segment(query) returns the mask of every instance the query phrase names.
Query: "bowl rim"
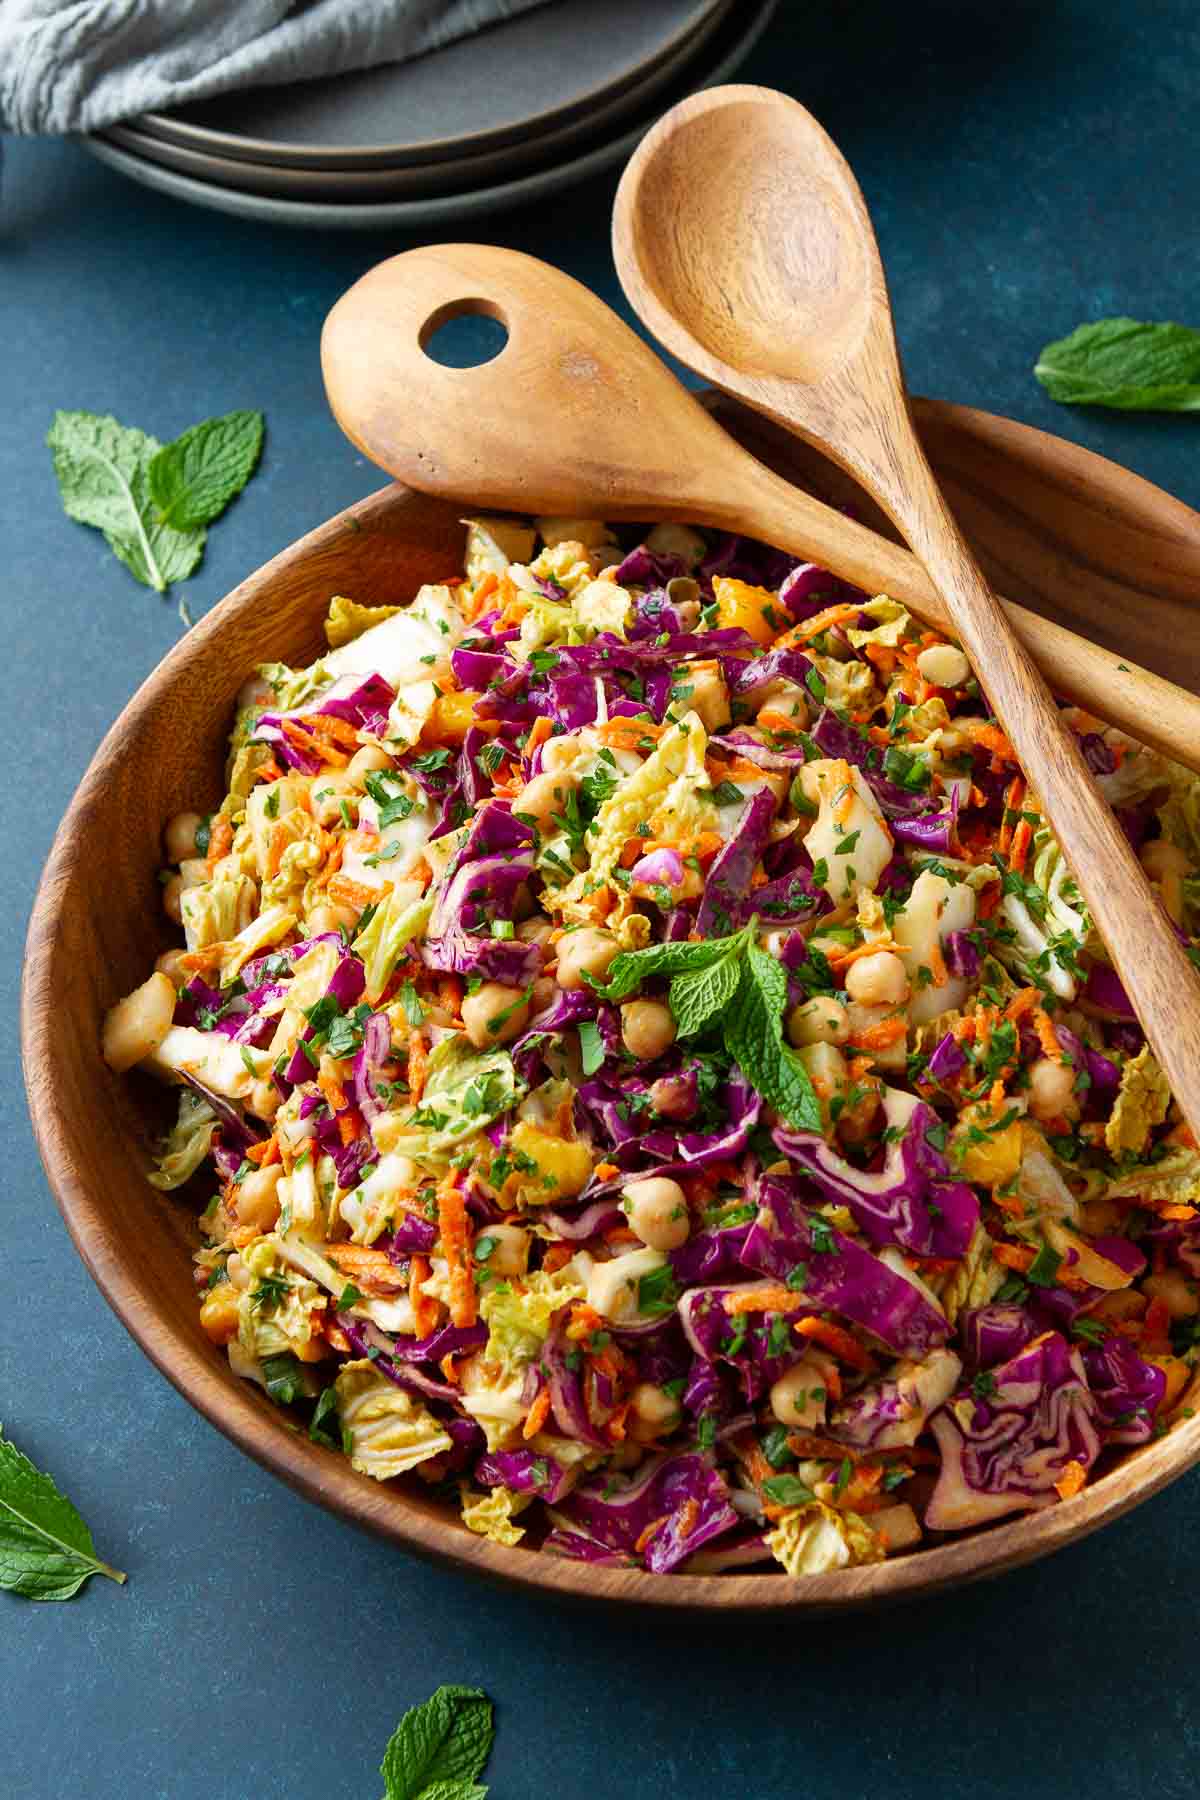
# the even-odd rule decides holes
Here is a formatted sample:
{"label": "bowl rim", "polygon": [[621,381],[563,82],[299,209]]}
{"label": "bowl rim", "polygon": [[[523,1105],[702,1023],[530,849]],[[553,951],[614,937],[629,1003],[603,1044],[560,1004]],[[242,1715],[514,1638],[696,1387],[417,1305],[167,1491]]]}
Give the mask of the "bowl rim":
{"label": "bowl rim", "polygon": [[[1039,1558],[1117,1518],[1200,1461],[1200,1415],[1181,1419],[1160,1438],[1129,1452],[1117,1466],[1069,1500],[895,1559],[820,1575],[765,1580],[763,1573],[669,1574],[600,1567],[495,1543],[471,1533],[450,1514],[429,1517],[408,1503],[406,1488],[392,1488],[354,1470],[341,1454],[311,1443],[255,1390],[209,1360],[204,1341],[162,1326],[141,1291],[136,1269],[116,1254],[106,1235],[106,1210],[76,1163],[61,1110],[35,1103],[34,1080],[44,1083],[63,1051],[54,1029],[54,943],[67,873],[81,855],[90,812],[101,797],[111,764],[194,662],[210,649],[234,615],[256,607],[259,595],[346,532],[373,528],[403,506],[411,491],[394,482],[346,508],[262,565],[192,628],[139,686],[97,748],[56,833],[38,884],[26,938],[20,1021],[22,1060],[31,1121],[45,1174],[76,1249],[107,1302],[153,1364],[189,1403],[252,1459],[310,1500],[374,1534],[441,1564],[476,1572],[499,1582],[581,1600],[641,1605],[657,1609],[838,1612],[922,1594],[994,1575]],[[979,427],[982,436],[1027,434],[1091,477],[1099,466],[1163,499],[1158,490],[1090,453],[1038,431],[973,409],[923,401],[922,415]]]}

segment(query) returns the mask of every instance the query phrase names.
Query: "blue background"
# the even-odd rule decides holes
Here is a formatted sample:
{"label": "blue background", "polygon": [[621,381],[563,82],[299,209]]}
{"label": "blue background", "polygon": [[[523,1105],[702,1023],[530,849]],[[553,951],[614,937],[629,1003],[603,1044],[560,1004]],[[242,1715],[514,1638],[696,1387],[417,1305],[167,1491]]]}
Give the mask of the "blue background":
{"label": "blue background", "polygon": [[[168,1796],[175,1800],[376,1800],[380,1754],[398,1715],[442,1681],[483,1684],[497,1701],[499,1729],[490,1775],[497,1800],[824,1796],[1182,1796],[1195,1790],[1196,1712],[1191,1700],[1200,1472],[1092,1541],[992,1585],[883,1615],[762,1627],[568,1611],[423,1566],[302,1502],[226,1444],[154,1371],[104,1305],[70,1246],[34,1153],[16,1059],[16,992],[27,909],[57,821],[105,727],[181,631],[174,604],[136,585],[95,535],[62,517],[43,439],[55,406],[109,411],[166,439],[199,418],[244,405],[266,410],[269,439],[261,473],[213,533],[203,567],[183,592],[197,616],[282,545],[379,484],[328,418],[318,373],[318,331],[328,306],[370,263],[415,239],[290,233],[196,211],[128,184],[68,144],[9,142],[0,205],[0,602],[7,631],[3,715],[9,774],[0,784],[0,963],[4,988],[4,1248],[0,1267],[0,1414],[12,1436],[73,1495],[129,1586],[96,1583],[71,1605],[40,1607],[0,1594],[1,1791],[12,1796]],[[875,216],[914,389],[1010,414],[1082,441],[1200,504],[1200,424],[1057,410],[1029,374],[1038,348],[1084,319],[1116,312],[1200,322],[1196,269],[1200,23],[1192,0],[1009,0],[1003,5],[785,3],[743,73],[809,102],[853,161]],[[470,230],[559,262],[624,311],[606,246],[614,177]]]}

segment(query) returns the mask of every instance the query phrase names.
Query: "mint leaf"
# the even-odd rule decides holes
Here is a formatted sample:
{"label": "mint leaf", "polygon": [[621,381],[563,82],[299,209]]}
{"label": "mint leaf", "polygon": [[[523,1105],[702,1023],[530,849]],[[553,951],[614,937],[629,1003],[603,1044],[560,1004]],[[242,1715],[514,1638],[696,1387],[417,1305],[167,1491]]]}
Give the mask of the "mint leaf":
{"label": "mint leaf", "polygon": [[743,939],[743,932],[732,936],[697,942],[682,941],[653,944],[641,950],[619,953],[610,966],[607,984],[601,985],[588,978],[598,996],[605,999],[623,999],[651,976],[665,975],[673,976],[708,967],[723,958],[734,944]]}
{"label": "mint leaf", "polygon": [[205,539],[204,530],[180,531],[160,519],[149,495],[148,470],[161,448],[157,439],[132,428],[125,428],[110,416],[57,411],[47,439],[67,516],[102,531],[111,549],[138,580],[160,592],[191,574],[202,557]]}
{"label": "mint leaf", "polygon": [[182,529],[204,526],[215,520],[246,484],[257,465],[263,441],[264,421],[262,412],[242,410],[208,420],[186,430],[181,436],[157,452],[148,470],[149,491],[163,522]]}
{"label": "mint leaf", "polygon": [[1033,372],[1052,399],[1065,404],[1090,404],[1125,410],[1187,411],[1200,409],[1200,331],[1170,322],[1142,322],[1119,316],[1082,325],[1066,337],[1044,347]]}
{"label": "mint leaf", "polygon": [[821,1130],[820,1107],[804,1065],[782,1037],[782,1015],[787,999],[787,975],[783,967],[755,945],[750,943],[741,970],[738,988],[725,1015],[725,1042],[730,1054],[742,1069],[753,1087],[797,1129],[815,1131]]}
{"label": "mint leaf", "polygon": [[585,1075],[591,1076],[603,1065],[606,1054],[605,1046],[597,1025],[594,1021],[582,1021],[578,1027],[582,1069]]}
{"label": "mint leaf", "polygon": [[0,1427],[0,1587],[36,1600],[64,1600],[72,1597],[89,1577],[99,1573],[121,1584],[127,1577],[97,1558],[91,1533],[71,1502],[60,1493],[51,1477],[41,1472],[3,1436]]}
{"label": "mint leaf", "polygon": [[669,1003],[680,1037],[695,1035],[729,1004],[738,989],[743,942],[740,937],[732,941],[725,955],[703,967],[686,971],[674,977],[669,992]]}
{"label": "mint leaf", "polygon": [[386,1789],[384,1800],[481,1800],[487,1790],[474,1786],[490,1752],[494,1735],[491,1704],[482,1690],[458,1686],[442,1686],[425,1702],[407,1711],[387,1745],[381,1769]]}

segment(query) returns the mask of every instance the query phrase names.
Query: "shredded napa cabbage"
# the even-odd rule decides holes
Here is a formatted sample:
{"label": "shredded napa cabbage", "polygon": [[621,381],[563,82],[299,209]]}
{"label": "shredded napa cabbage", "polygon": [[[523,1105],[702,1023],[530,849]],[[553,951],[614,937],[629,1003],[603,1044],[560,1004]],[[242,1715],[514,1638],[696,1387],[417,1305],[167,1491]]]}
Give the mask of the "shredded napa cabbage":
{"label": "shredded napa cabbage", "polygon": [[386,1481],[452,1449],[454,1441],[422,1403],[379,1373],[368,1359],[343,1363],[334,1383],[343,1437],[354,1469]]}
{"label": "shredded napa cabbage", "polygon": [[180,1089],[177,1120],[155,1155],[156,1169],[147,1176],[151,1184],[165,1192],[182,1186],[199,1168],[209,1152],[217,1123],[216,1114],[202,1097],[186,1086]]}
{"label": "shredded napa cabbage", "polygon": [[461,1499],[461,1514],[463,1522],[470,1530],[495,1542],[510,1546],[516,1545],[524,1537],[524,1529],[512,1523],[513,1519],[532,1503],[533,1495],[516,1493],[503,1486],[497,1486],[484,1495],[463,1489]]}
{"label": "shredded napa cabbage", "polygon": [[1147,1044],[1122,1070],[1120,1087],[1105,1129],[1105,1143],[1114,1158],[1141,1155],[1147,1147],[1153,1129],[1165,1119],[1171,1099],[1169,1082]]}
{"label": "shredded napa cabbage", "polygon": [[773,1528],[764,1535],[774,1557],[791,1576],[815,1575],[848,1566],[884,1560],[884,1550],[864,1519],[858,1513],[838,1511],[818,1500],[804,1506],[786,1509]]}

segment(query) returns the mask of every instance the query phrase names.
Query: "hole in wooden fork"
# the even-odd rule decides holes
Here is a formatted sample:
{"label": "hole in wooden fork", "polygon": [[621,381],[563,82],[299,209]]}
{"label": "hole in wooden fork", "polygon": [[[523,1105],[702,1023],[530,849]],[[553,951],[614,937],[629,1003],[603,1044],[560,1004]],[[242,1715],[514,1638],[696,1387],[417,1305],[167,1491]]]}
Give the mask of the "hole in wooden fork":
{"label": "hole in wooden fork", "polygon": [[454,368],[474,368],[491,361],[504,349],[509,337],[508,327],[499,307],[491,301],[479,298],[468,298],[446,303],[435,310],[426,321],[419,335],[420,348],[432,360],[442,366]]}

